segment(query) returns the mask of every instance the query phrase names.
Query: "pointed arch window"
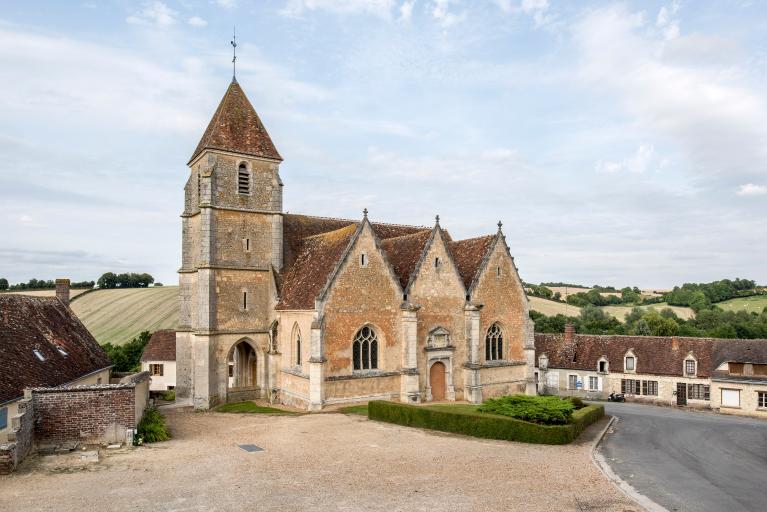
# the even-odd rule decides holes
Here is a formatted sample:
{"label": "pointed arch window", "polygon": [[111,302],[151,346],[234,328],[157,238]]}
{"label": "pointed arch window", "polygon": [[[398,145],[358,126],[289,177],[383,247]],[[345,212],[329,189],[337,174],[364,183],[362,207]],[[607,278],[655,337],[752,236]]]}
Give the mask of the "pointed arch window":
{"label": "pointed arch window", "polygon": [[501,326],[496,322],[491,325],[486,334],[486,347],[485,345],[486,352],[485,356],[486,361],[503,360],[503,332]]}
{"label": "pointed arch window", "polygon": [[356,333],[353,344],[353,368],[355,371],[360,370],[365,370],[378,369],[378,341],[376,332],[371,326],[364,326]]}
{"label": "pointed arch window", "polygon": [[296,357],[296,361],[295,362],[296,366],[300,366],[301,364],[301,335],[300,330],[296,329],[295,342]]}
{"label": "pointed arch window", "polygon": [[250,192],[250,173],[247,167],[244,163],[241,163],[238,168],[238,179],[237,183],[238,187],[238,194],[248,195]]}

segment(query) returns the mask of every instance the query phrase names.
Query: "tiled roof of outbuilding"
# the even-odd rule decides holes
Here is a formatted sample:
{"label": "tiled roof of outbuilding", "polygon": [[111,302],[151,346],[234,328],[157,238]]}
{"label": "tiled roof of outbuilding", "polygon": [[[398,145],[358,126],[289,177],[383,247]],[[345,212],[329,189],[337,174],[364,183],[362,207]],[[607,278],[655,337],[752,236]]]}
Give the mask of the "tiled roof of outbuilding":
{"label": "tiled roof of outbuilding", "polygon": [[748,363],[767,364],[767,339],[718,339],[714,341],[712,360],[715,369],[722,364],[728,362]]}
{"label": "tiled roof of outbuilding", "polygon": [[[51,387],[66,384],[94,372],[107,368],[112,365],[107,355],[90,333],[69,308],[53,297],[36,297],[19,295],[1,294],[0,299],[0,384],[0,404],[22,397],[25,387]],[[42,362],[32,350],[38,350],[43,357]]]}
{"label": "tiled roof of outbuilding", "polygon": [[237,82],[233,80],[229,86],[191,158],[190,162],[205,149],[217,149],[277,160],[282,160],[267,131],[249,100]]}
{"label": "tiled roof of outbuilding", "polygon": [[536,358],[536,365],[541,354],[545,353],[549,360],[548,366],[552,368],[582,370],[596,370],[601,356],[607,357],[610,372],[623,372],[624,355],[631,349],[636,356],[636,373],[643,374],[682,376],[684,361],[690,351],[698,362],[698,377],[708,377],[712,370],[712,349],[715,340],[708,338],[633,336],[576,334],[572,342],[567,342],[563,334],[535,334]]}
{"label": "tiled roof of outbuilding", "polygon": [[153,333],[142,354],[141,359],[142,362],[155,361],[176,361],[176,330],[158,330]]}
{"label": "tiled roof of outbuilding", "polygon": [[480,237],[463,240],[448,242],[448,247],[466,288],[468,290],[473,282],[485,256],[490,248],[494,240],[496,235],[489,235]]}

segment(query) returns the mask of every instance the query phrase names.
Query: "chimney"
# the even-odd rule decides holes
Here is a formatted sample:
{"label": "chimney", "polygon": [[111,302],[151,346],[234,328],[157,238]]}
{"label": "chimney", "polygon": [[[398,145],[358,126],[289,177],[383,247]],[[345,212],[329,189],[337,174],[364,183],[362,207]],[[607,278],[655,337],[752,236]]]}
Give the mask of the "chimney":
{"label": "chimney", "polygon": [[567,343],[572,343],[574,339],[575,330],[574,325],[572,322],[567,322],[565,327],[564,334],[564,341]]}
{"label": "chimney", "polygon": [[55,283],[56,297],[60,301],[66,306],[69,306],[70,298],[70,279],[56,279]]}

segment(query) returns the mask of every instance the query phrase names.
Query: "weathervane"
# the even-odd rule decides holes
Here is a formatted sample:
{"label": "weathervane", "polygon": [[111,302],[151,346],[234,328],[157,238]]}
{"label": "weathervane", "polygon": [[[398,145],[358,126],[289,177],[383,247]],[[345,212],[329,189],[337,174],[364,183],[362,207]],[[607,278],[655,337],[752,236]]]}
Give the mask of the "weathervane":
{"label": "weathervane", "polygon": [[233,67],[233,81],[236,82],[236,49],[237,45],[236,40],[236,27],[237,26],[233,27],[233,38],[231,42],[229,43],[232,45],[233,49],[233,57],[232,61]]}

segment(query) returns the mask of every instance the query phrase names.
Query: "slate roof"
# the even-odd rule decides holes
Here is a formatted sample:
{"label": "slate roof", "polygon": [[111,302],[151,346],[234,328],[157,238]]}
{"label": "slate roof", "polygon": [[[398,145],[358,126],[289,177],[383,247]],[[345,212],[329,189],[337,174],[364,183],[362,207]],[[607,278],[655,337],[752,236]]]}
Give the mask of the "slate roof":
{"label": "slate roof", "polygon": [[[315,300],[319,295],[359,227],[359,221],[290,214],[284,214],[283,219],[283,270],[277,277],[280,301],[276,309],[313,309]],[[381,243],[381,247],[403,289],[407,286],[413,272],[424,251],[432,229],[427,227],[380,223],[370,223],[371,227]],[[464,282],[470,285],[494,239],[494,235],[453,243],[448,231],[441,231]]]}
{"label": "slate roof", "polygon": [[217,149],[277,160],[282,160],[267,131],[249,100],[238,83],[233,80],[229,86],[191,158],[190,162],[205,149]]}
{"label": "slate roof", "polygon": [[156,361],[176,361],[176,334],[175,330],[158,330],[153,333],[149,341],[145,347],[140,360],[143,362]]}
{"label": "slate roof", "polygon": [[708,377],[713,370],[712,361],[712,350],[715,340],[710,338],[601,335],[575,334],[571,343],[565,340],[564,334],[535,334],[536,366],[540,355],[545,353],[549,359],[548,368],[580,370],[597,370],[598,361],[603,355],[607,358],[610,372],[623,372],[624,355],[631,349],[636,356],[636,373],[673,376],[683,376],[683,362],[691,351],[698,362],[697,376]]}
{"label": "slate roof", "polygon": [[[52,387],[66,384],[112,365],[106,353],[70,309],[54,297],[37,297],[20,295],[0,294],[0,385],[0,404],[23,397],[24,387]],[[45,357],[43,362],[34,353],[35,348]],[[66,354],[59,351],[59,346]]]}

